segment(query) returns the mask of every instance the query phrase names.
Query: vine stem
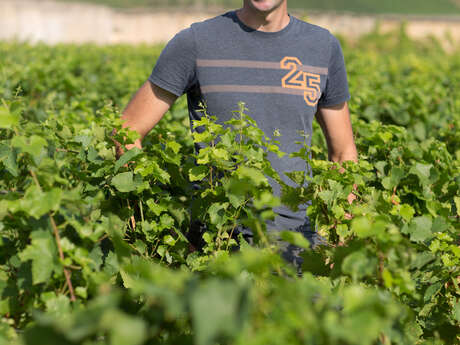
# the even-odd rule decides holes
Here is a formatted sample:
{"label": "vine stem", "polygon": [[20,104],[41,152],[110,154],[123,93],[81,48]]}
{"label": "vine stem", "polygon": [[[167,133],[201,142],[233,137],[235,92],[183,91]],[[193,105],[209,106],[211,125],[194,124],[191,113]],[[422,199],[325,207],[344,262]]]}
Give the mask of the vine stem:
{"label": "vine stem", "polygon": [[[64,262],[65,257],[62,249],[60,237],[58,228],[55,222],[54,218],[50,212],[49,214],[50,221],[53,229],[54,234],[56,242],[58,248],[59,256],[62,262]],[[71,280],[71,275],[69,271],[65,266],[63,269],[67,285],[69,289],[70,295],[70,300],[74,303],[76,299],[73,287]],[[34,171],[30,170],[30,173],[35,184],[36,184],[40,191],[43,191],[37,177]]]}
{"label": "vine stem", "polygon": [[78,154],[79,152],[74,150],[70,150],[61,148],[56,148],[56,150],[55,148],[56,152],[62,152],[73,153]]}
{"label": "vine stem", "polygon": [[[134,214],[130,217],[131,227],[134,232],[136,229],[136,223],[135,219]],[[127,200],[127,205],[129,210],[131,210],[131,208],[129,200]]]}
{"label": "vine stem", "polygon": [[142,202],[139,198],[139,207],[141,216],[141,220],[143,224],[144,222],[144,218],[143,207]]}
{"label": "vine stem", "polygon": [[384,268],[384,259],[385,259],[384,255],[380,250],[378,253],[378,260],[379,264],[378,269],[378,277],[380,286],[383,286],[384,284],[383,276]]}
{"label": "vine stem", "polygon": [[[273,250],[270,246],[270,242],[269,241],[263,232],[261,227],[259,223],[257,221],[255,225],[257,232],[266,248],[269,248],[270,252],[274,253],[273,252]],[[281,269],[279,264],[277,264],[275,268],[279,276],[283,277],[284,275]]]}
{"label": "vine stem", "polygon": [[[227,242],[226,246],[226,250],[228,250],[230,241],[233,235],[235,229],[236,229],[237,224],[236,220],[234,223],[228,239]],[[235,218],[235,220],[238,219],[241,209],[246,205],[249,200],[248,198],[238,209]]]}
{"label": "vine stem", "polygon": [[213,189],[213,167],[211,164],[210,169],[210,186],[212,192]]}

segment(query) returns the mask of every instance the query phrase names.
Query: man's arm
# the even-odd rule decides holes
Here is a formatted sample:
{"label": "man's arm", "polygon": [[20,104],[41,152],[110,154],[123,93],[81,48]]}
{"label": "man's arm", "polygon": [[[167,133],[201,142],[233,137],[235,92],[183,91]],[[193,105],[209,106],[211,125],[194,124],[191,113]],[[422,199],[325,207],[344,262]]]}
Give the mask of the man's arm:
{"label": "man's arm", "polygon": [[[326,138],[328,149],[329,160],[341,163],[345,161],[351,161],[358,162],[358,157],[357,152],[353,137],[353,134],[348,106],[347,102],[335,106],[318,108],[316,115],[318,121]],[[356,199],[356,195],[353,192],[348,195],[347,199],[350,204]],[[356,185],[353,185],[353,189],[356,190]]]}
{"label": "man's arm", "polygon": [[349,111],[347,102],[335,106],[327,107],[319,107],[316,116],[319,123],[325,136],[328,148],[328,154],[329,160],[336,162],[353,161],[357,162],[358,158],[356,147],[354,141]]}
{"label": "man's arm", "polygon": [[[123,128],[127,127],[138,132],[141,137],[133,144],[125,146],[129,149],[135,146],[141,148],[141,141],[148,133],[161,119],[178,97],[175,95],[157,86],[149,81],[146,81],[135,94],[123,112],[122,118],[124,122],[122,126]],[[123,153],[119,144],[117,142],[118,152],[118,156]]]}

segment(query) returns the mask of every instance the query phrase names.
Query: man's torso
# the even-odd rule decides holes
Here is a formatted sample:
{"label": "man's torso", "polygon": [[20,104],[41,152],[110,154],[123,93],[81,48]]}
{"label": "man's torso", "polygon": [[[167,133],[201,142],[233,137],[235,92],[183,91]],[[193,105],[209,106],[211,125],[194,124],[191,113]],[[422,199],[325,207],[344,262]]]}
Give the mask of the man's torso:
{"label": "man's torso", "polygon": [[[177,85],[182,84],[177,88],[168,90],[179,94],[182,87],[187,94],[191,121],[202,117],[201,102],[206,105],[207,113],[216,117],[221,124],[234,116],[232,112],[238,109],[238,102],[244,102],[249,114],[268,137],[272,137],[275,129],[282,135],[278,139],[281,150],[288,153],[298,151],[301,147],[295,142],[303,140],[303,133],[310,137],[312,132],[312,123],[318,106],[324,99],[323,95],[326,90],[331,58],[331,40],[336,39],[326,30],[291,17],[288,26],[278,32],[263,32],[250,29],[241,22],[234,11],[212,19],[194,24],[175,38],[177,44],[182,44],[185,50],[179,54],[191,54],[169,62],[178,64],[168,77],[168,61],[160,61],[155,68],[150,80],[161,87],[168,89],[170,83],[162,83],[168,79],[174,80],[176,74],[188,73],[187,81],[178,79]],[[300,159],[272,155],[268,158],[285,182],[292,184],[283,172],[306,170],[306,163]],[[285,228],[293,228],[303,223],[305,216],[305,207],[298,212],[293,212],[282,206],[276,211],[283,217],[274,226]],[[343,100],[348,99],[348,88],[343,93]],[[278,186],[274,185],[275,194],[279,194]],[[168,51],[162,59],[167,60]],[[177,49],[172,44],[170,50]]]}

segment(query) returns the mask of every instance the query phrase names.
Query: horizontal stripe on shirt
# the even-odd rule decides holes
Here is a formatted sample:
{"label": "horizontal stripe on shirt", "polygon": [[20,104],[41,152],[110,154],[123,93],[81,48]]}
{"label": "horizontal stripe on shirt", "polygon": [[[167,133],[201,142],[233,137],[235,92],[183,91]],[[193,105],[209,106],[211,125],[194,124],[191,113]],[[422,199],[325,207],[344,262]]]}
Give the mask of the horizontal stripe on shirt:
{"label": "horizontal stripe on shirt", "polygon": [[[279,62],[256,61],[246,60],[236,60],[214,59],[213,60],[207,59],[197,59],[196,63],[198,67],[211,67],[234,68],[243,68],[266,69],[282,69]],[[320,67],[305,65],[298,66],[298,70],[305,72],[314,73],[325,75],[329,74],[328,73],[328,68]]]}
{"label": "horizontal stripe on shirt", "polygon": [[201,91],[203,94],[210,93],[225,93],[229,92],[252,93],[275,94],[279,94],[304,95],[305,90],[300,89],[296,89],[286,88],[275,86],[270,86],[248,85],[209,85],[205,86],[201,86]]}

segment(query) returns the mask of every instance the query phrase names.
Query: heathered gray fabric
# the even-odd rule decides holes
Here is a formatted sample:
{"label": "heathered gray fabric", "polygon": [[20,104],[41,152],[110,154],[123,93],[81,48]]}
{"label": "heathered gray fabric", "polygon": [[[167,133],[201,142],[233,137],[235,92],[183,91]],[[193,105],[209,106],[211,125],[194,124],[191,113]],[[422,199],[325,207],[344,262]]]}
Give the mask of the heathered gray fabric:
{"label": "heathered gray fabric", "polygon": [[[295,142],[302,141],[299,130],[311,135],[314,116],[318,107],[335,105],[350,99],[343,56],[338,40],[326,29],[304,22],[292,16],[288,25],[279,32],[263,32],[251,29],[239,20],[235,12],[231,11],[220,16],[195,24],[177,34],[166,46],[157,62],[149,79],[153,83],[178,96],[187,92],[190,120],[198,119],[203,115],[199,111],[202,100],[206,104],[208,113],[217,117],[220,123],[232,118],[232,111],[237,110],[239,101],[245,102],[249,114],[265,132],[271,138],[275,129],[280,131],[281,150],[288,153],[296,151],[300,148]],[[286,207],[275,209],[278,215],[274,223],[267,226],[280,230],[297,229],[305,224],[305,206],[297,212],[292,212]],[[293,184],[282,172],[306,170],[305,163],[299,159],[269,155],[270,162],[287,183]],[[275,194],[279,194],[279,186],[273,185]],[[283,85],[282,81],[288,74],[292,75]],[[321,91],[315,93],[315,87]]]}

